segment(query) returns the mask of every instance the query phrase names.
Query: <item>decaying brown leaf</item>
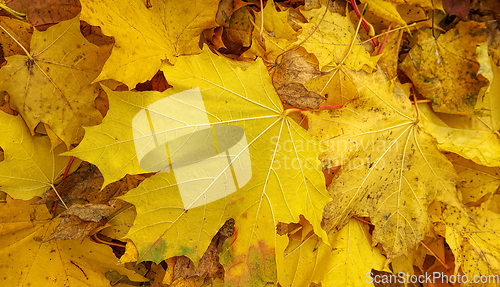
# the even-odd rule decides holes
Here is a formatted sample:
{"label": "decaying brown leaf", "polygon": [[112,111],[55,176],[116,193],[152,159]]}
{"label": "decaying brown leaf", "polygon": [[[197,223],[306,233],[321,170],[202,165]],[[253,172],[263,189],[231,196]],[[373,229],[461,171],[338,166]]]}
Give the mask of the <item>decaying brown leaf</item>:
{"label": "decaying brown leaf", "polygon": [[325,74],[315,69],[301,54],[292,51],[284,54],[279,65],[274,68],[273,73],[273,83],[279,96],[285,103],[297,108],[306,109],[317,109],[324,100],[326,99],[314,92],[307,90],[304,84],[313,78]]}

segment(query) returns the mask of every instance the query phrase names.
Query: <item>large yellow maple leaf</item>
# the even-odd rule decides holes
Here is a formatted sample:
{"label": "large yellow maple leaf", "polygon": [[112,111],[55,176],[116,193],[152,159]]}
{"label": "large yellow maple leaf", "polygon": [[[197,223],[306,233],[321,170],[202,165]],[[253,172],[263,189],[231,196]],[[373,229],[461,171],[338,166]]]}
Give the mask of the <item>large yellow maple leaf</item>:
{"label": "large yellow maple leaf", "polygon": [[81,18],[92,25],[100,26],[104,34],[114,37],[116,43],[110,56],[97,80],[114,79],[123,83],[132,88],[138,83],[151,79],[159,69],[163,59],[175,64],[176,57],[183,55],[200,53],[199,36],[203,30],[216,26],[215,17],[218,6],[218,0],[203,1],[197,0],[181,1],[151,0],[152,7],[147,9],[145,1],[127,0],[118,1],[110,0],[83,0]]}
{"label": "large yellow maple leaf", "polygon": [[463,211],[455,188],[456,174],[451,163],[439,152],[432,137],[423,131],[414,108],[401,88],[392,89],[382,70],[369,75],[361,71],[350,75],[354,80],[360,94],[360,99],[349,104],[338,110],[309,113],[309,125],[311,133],[319,135],[329,147],[321,157],[326,165],[344,165],[329,187],[329,192],[334,199],[325,209],[326,225],[329,229],[341,229],[352,215],[370,217],[375,227],[373,235],[374,244],[381,243],[390,259],[407,254],[422,240],[429,227],[430,221],[427,215],[428,206],[435,200],[452,205]]}
{"label": "large yellow maple leaf", "polygon": [[311,222],[315,232],[326,241],[326,234],[320,226],[324,206],[329,200],[317,155],[318,148],[314,139],[286,115],[265,67],[259,60],[244,71],[234,63],[204,50],[200,55],[179,58],[174,66],[165,65],[162,70],[169,83],[175,87],[162,92],[114,92],[106,89],[110,103],[110,110],[100,126],[86,128],[85,139],[70,154],[86,160],[98,166],[105,179],[104,185],[127,174],[160,171],[121,198],[136,205],[137,217],[127,237],[132,239],[139,253],[139,260],[161,261],[172,256],[185,255],[192,259],[196,264],[218,229],[229,218],[236,218],[236,229],[226,262],[227,271],[225,283],[246,286],[252,284],[263,285],[276,279],[276,265],[281,268],[283,253],[287,241],[275,235],[275,226],[278,221],[287,222],[298,221],[301,214]]}
{"label": "large yellow maple leaf", "polygon": [[25,55],[14,55],[6,58],[7,64],[0,69],[0,90],[8,92],[11,97],[10,106],[22,115],[32,133],[39,123],[47,124],[50,128],[68,147],[78,140],[78,133],[82,125],[91,125],[99,123],[103,116],[95,107],[94,100],[98,94],[98,85],[91,83],[97,76],[108,54],[109,49],[98,47],[88,42],[80,33],[80,21],[77,17],[71,20],[61,22],[51,27],[44,32],[39,32],[35,30],[31,42],[30,52]]}

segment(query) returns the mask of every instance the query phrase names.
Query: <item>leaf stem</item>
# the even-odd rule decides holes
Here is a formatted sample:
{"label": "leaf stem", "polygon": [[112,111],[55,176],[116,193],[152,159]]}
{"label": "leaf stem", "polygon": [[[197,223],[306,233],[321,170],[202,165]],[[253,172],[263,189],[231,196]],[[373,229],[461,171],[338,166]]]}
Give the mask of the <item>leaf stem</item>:
{"label": "leaf stem", "polygon": [[370,222],[360,218],[356,216],[353,216],[353,218],[364,223],[369,224],[367,225],[372,225],[372,226],[374,225]]}
{"label": "leaf stem", "polygon": [[75,158],[76,157],[72,156],[68,164],[64,174],[63,177],[64,180],[66,178],[68,173]]}
{"label": "leaf stem", "polygon": [[27,14],[19,12],[16,11],[2,3],[0,3],[0,8],[4,9],[5,10],[12,15],[17,18],[21,20],[27,20]]}
{"label": "leaf stem", "polygon": [[364,12],[365,12],[368,5],[369,4],[366,4],[363,10],[363,14],[361,16],[360,21],[357,26],[356,30],[350,45],[349,44],[349,48],[341,61],[340,60],[339,67],[343,65],[344,62],[347,58],[352,50],[352,48],[356,39],[356,35],[358,34],[360,27],[360,26],[363,22],[362,23]]}
{"label": "leaf stem", "polygon": [[260,40],[263,44],[264,42],[263,32],[264,30],[264,11],[263,0],[260,0],[261,16],[261,23],[260,32],[259,37],[260,35]]}
{"label": "leaf stem", "polygon": [[444,266],[447,270],[450,269],[450,266],[445,263],[429,246],[422,240],[419,242],[430,252],[431,252],[434,257]]}
{"label": "leaf stem", "polygon": [[30,54],[24,46],[10,33],[0,24],[0,28],[11,38],[20,46],[30,60],[33,60],[32,56]]}
{"label": "leaf stem", "polygon": [[[366,24],[366,20],[362,19],[361,14],[354,0],[350,0],[352,6],[358,18],[360,18],[361,23],[363,26],[366,32],[369,33],[369,29]],[[378,45],[374,39],[371,35],[368,35],[371,39],[375,47],[378,46]]]}
{"label": "leaf stem", "polygon": [[[75,158],[73,155],[70,160],[67,166],[64,174],[62,179],[64,180],[67,176],[73,162]],[[59,195],[55,188],[54,189],[58,197],[66,208],[67,210],[68,208],[62,199]],[[57,201],[54,202],[51,212],[52,211],[54,211],[57,205]]]}
{"label": "leaf stem", "polygon": [[[382,52],[386,42],[389,34],[387,33],[385,36],[380,48],[377,54],[378,55],[380,55]],[[389,25],[387,32],[389,32],[391,30],[392,24],[393,23],[392,21]]]}

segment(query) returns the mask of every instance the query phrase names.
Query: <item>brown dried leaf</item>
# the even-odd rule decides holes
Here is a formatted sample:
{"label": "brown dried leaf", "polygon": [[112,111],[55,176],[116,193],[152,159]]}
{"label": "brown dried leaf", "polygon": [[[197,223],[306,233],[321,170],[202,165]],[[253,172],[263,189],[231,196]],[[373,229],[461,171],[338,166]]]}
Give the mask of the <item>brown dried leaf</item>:
{"label": "brown dried leaf", "polygon": [[315,109],[326,99],[316,93],[308,90],[304,85],[308,81],[317,76],[323,75],[323,73],[315,69],[305,58],[305,57],[296,52],[289,52],[284,54],[281,62],[273,71],[273,83],[279,96],[285,103],[295,107],[304,109],[308,108]]}
{"label": "brown dried leaf", "polygon": [[86,236],[92,233],[92,231],[99,227],[105,225],[104,221],[101,222],[83,221],[76,216],[72,215],[68,217],[63,218],[59,225],[58,225],[53,234],[47,238],[44,242],[46,242],[54,239],[57,240],[83,239]]}
{"label": "brown dried leaf", "polygon": [[39,26],[47,24],[55,24],[61,21],[73,18],[80,13],[81,8],[79,0],[39,0],[35,1],[31,0],[6,0],[5,3],[9,8],[28,15],[28,21],[34,26]]}
{"label": "brown dried leaf", "polygon": [[[70,202],[76,200],[83,200],[89,203],[98,204],[105,204],[113,197],[117,197],[126,193],[127,191],[136,187],[146,178],[153,174],[137,175],[127,175],[123,178],[110,184],[101,190],[101,187],[104,181],[101,173],[95,166],[87,162],[83,162],[79,168],[73,173],[60,183],[57,187],[60,197],[66,202]],[[45,204],[46,202],[55,201],[59,199],[53,190],[45,193],[46,194],[35,204]]]}

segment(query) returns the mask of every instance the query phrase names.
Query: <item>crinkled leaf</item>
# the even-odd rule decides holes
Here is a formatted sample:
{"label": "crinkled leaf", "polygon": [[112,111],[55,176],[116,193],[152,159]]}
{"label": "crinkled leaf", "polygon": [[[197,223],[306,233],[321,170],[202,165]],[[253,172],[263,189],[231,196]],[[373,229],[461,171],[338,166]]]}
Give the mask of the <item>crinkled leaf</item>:
{"label": "crinkled leaf", "polygon": [[433,109],[438,112],[457,114],[472,114],[481,88],[487,84],[486,78],[478,74],[479,65],[476,59],[476,45],[485,41],[485,28],[484,23],[471,22],[459,22],[455,28],[450,30],[436,39],[425,32],[419,33],[417,45],[412,48],[400,67],[413,82],[420,93],[425,97],[433,101]]}
{"label": "crinkled leaf", "polygon": [[337,110],[309,113],[309,122],[310,132],[319,136],[324,140],[328,148],[321,157],[325,165],[344,165],[329,187],[329,192],[334,199],[325,209],[326,225],[329,229],[341,229],[352,215],[370,217],[375,227],[373,235],[374,245],[381,242],[389,258],[408,254],[422,239],[428,228],[430,222],[427,217],[427,208],[435,199],[461,208],[455,188],[456,174],[451,163],[440,153],[431,137],[422,130],[416,116],[415,110],[402,90],[397,86],[393,91],[383,72],[379,71],[369,75],[360,71],[352,75],[360,95],[360,99]]}

